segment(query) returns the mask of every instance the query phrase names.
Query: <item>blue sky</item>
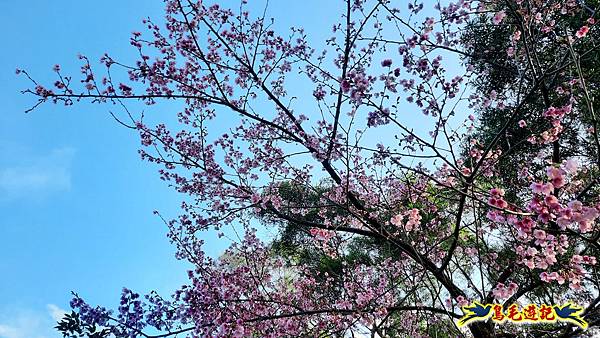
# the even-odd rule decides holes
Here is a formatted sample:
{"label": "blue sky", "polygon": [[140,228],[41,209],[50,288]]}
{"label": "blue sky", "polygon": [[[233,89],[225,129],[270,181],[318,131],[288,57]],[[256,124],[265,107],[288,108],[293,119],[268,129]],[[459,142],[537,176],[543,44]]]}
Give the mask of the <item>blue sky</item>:
{"label": "blue sky", "polygon": [[184,281],[185,268],[173,258],[173,249],[165,238],[165,228],[152,213],[155,208],[171,216],[177,212],[178,198],[155,176],[155,169],[140,161],[136,151],[139,143],[137,135],[117,125],[106,113],[108,108],[83,104],[69,109],[60,106],[46,105],[27,115],[23,111],[35,101],[18,92],[29,85],[14,73],[16,67],[24,68],[41,81],[50,82],[52,65],[59,62],[72,70],[78,64],[76,56],[81,51],[96,60],[106,49],[125,56],[128,52],[128,35],[136,28],[143,14],[158,16],[161,11],[161,1],[92,1],[0,1],[0,27],[4,33],[4,52],[0,56],[0,78],[2,103],[0,118],[0,211],[3,216],[0,222],[0,330],[1,338],[32,337],[54,337],[51,310],[67,308],[71,290],[77,291],[92,302],[114,304],[123,285],[140,290],[157,289],[168,293]]}
{"label": "blue sky", "polygon": [[[16,67],[26,69],[40,82],[53,83],[52,66],[57,63],[67,72],[77,75],[77,53],[83,53],[95,61],[107,50],[114,57],[130,58],[135,55],[128,42],[131,31],[142,30],[141,18],[161,19],[162,5],[161,0],[93,1],[61,0],[32,0],[28,1],[0,1],[0,29],[3,33],[3,51],[0,55],[0,152],[0,321],[0,338],[50,338],[59,336],[52,330],[53,321],[68,305],[72,289],[92,303],[115,305],[123,285],[143,293],[153,289],[167,295],[185,282],[186,265],[173,259],[174,250],[165,237],[166,228],[151,211],[158,210],[167,217],[176,216],[181,199],[157,177],[156,168],[138,159],[139,138],[135,133],[119,126],[107,113],[111,107],[79,104],[69,108],[47,104],[27,115],[23,112],[34,103],[34,98],[18,93],[30,85],[25,79],[15,75]],[[269,13],[284,27],[303,24],[321,42],[336,16],[330,14],[335,2],[312,1],[278,1],[271,1]],[[208,252],[216,256],[223,247],[208,238]],[[260,9],[265,2],[255,1]],[[235,4],[238,0],[221,2]]]}

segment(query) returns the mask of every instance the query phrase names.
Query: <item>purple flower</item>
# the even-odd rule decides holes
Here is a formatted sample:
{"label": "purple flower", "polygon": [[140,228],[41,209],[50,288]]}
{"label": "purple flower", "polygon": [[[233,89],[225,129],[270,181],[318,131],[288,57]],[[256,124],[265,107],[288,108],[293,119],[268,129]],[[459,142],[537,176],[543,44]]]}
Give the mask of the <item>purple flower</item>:
{"label": "purple flower", "polygon": [[313,90],[313,95],[316,99],[320,101],[321,100],[325,97],[326,93],[324,89],[320,86],[314,91]]}
{"label": "purple flower", "polygon": [[392,65],[392,60],[390,59],[384,59],[381,63],[382,66],[384,67],[388,67]]}
{"label": "purple flower", "polygon": [[390,122],[389,117],[390,113],[388,108],[384,108],[386,109],[374,111],[369,113],[367,119],[367,126],[370,127],[376,127],[380,125],[384,125],[389,123]]}
{"label": "purple flower", "polygon": [[344,93],[347,93],[350,89],[350,82],[348,80],[344,79],[341,83],[341,88]]}
{"label": "purple flower", "polygon": [[70,301],[70,305],[73,310],[78,310],[81,320],[88,325],[92,325],[107,326],[108,321],[110,316],[112,312],[102,307],[97,307],[93,308],[77,295],[75,294],[73,299]]}

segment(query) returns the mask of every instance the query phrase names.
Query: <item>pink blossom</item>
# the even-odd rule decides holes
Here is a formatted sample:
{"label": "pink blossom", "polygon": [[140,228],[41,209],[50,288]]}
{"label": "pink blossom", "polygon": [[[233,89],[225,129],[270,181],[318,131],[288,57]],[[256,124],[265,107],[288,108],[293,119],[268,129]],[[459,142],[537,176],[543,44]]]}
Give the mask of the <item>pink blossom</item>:
{"label": "pink blossom", "polygon": [[583,210],[583,206],[582,202],[581,202],[577,200],[574,200],[568,203],[569,208],[570,208],[574,211],[579,211]]}
{"label": "pink blossom", "polygon": [[498,11],[500,12],[496,12],[492,20],[492,22],[496,25],[500,24],[506,16],[506,13],[503,11]]}
{"label": "pink blossom", "polygon": [[515,293],[518,289],[518,285],[514,282],[510,282],[507,288],[504,283],[498,283],[494,289],[493,288],[492,293],[496,298],[497,299],[504,299],[508,298]]}
{"label": "pink blossom", "polygon": [[533,269],[535,268],[535,264],[533,260],[531,259],[526,259],[525,261],[524,259],[524,263],[529,269]]}
{"label": "pink blossom", "polygon": [[503,189],[499,188],[494,188],[490,190],[490,192],[491,196],[488,201],[490,205],[495,206],[499,208],[504,208],[508,207],[508,203],[503,199],[505,192]]}
{"label": "pink blossom", "polygon": [[402,225],[403,217],[401,214],[397,214],[390,219],[390,223],[396,226],[400,226]]}
{"label": "pink blossom", "polygon": [[406,231],[411,231],[419,225],[420,225],[420,221],[422,218],[419,213],[419,209],[414,208],[408,211],[408,220],[405,226]]}
{"label": "pink blossom", "polygon": [[589,27],[586,25],[585,25],[581,27],[575,34],[577,38],[582,38],[586,36],[589,31]]}
{"label": "pink blossom", "polygon": [[[545,272],[541,272],[543,273],[540,273],[540,279],[543,281],[548,283],[554,281],[559,281],[559,285],[560,284],[565,281],[561,277],[558,272],[553,272],[549,273]],[[562,280],[562,282],[561,283],[561,278]]]}
{"label": "pink blossom", "polygon": [[513,35],[512,40],[515,41],[519,41],[521,38],[521,31],[518,30],[513,33]]}
{"label": "pink blossom", "polygon": [[515,55],[515,48],[513,47],[508,47],[506,51],[507,52],[507,56],[512,57]]}
{"label": "pink blossom", "polygon": [[559,188],[563,186],[565,181],[564,178],[564,172],[562,169],[555,167],[552,166],[547,168],[546,172],[548,177],[551,181],[553,186],[557,188]]}
{"label": "pink blossom", "polygon": [[585,233],[589,232],[593,230],[593,225],[591,222],[585,221],[581,221],[577,223],[579,224],[579,230],[581,233]]}
{"label": "pink blossom", "polygon": [[537,229],[533,231],[534,238],[536,238],[538,240],[545,240],[546,238],[546,232],[542,230]]}
{"label": "pink blossom", "polygon": [[500,188],[494,188],[492,189],[491,189],[490,193],[493,195],[501,197],[505,195],[505,193],[504,189]]}
{"label": "pink blossom", "polygon": [[456,299],[457,302],[460,307],[461,305],[461,307],[469,305],[469,301],[466,298],[462,296],[458,296]]}
{"label": "pink blossom", "polygon": [[562,165],[562,167],[566,172],[570,174],[574,174],[576,173],[578,169],[578,165],[579,165],[577,160],[570,158],[572,159],[565,160]]}
{"label": "pink blossom", "polygon": [[539,194],[546,195],[546,196],[552,194],[554,190],[554,188],[553,184],[549,183],[544,184],[544,183],[535,182],[530,185],[530,187],[533,193]]}

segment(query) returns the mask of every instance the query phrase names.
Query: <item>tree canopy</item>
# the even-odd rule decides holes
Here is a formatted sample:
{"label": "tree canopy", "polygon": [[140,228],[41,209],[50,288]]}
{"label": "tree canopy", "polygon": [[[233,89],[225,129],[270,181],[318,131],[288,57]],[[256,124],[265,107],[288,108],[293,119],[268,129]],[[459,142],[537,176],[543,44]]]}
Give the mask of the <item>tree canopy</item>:
{"label": "tree canopy", "polygon": [[[55,65],[56,83],[50,86],[38,83],[26,70],[18,70],[34,83],[26,92],[38,98],[34,108],[48,101],[69,106],[83,100],[120,107],[122,114],[113,115],[122,125],[140,133],[142,158],[159,166],[159,176],[182,195],[182,215],[165,221],[178,258],[190,261],[189,282],[169,298],[152,293],[144,297],[125,288],[117,311],[89,304],[77,294],[71,303],[73,310],[57,327],[65,336],[126,337],[210,336],[221,337],[559,337],[592,336],[600,322],[598,266],[600,143],[598,139],[597,95],[598,31],[596,24],[598,1],[552,0],[505,0],[422,3],[381,0],[340,0],[339,13],[331,13],[333,29],[321,48],[301,27],[277,33],[267,12],[250,13],[245,0],[232,9],[202,1],[166,0],[164,25],[145,19],[146,32],[133,32],[130,43],[140,54],[137,63],[125,64],[106,53],[98,65],[81,55],[81,85]],[[565,304],[570,300],[582,307],[587,329],[570,322],[520,325],[481,320],[460,328],[461,307],[476,301],[487,304]],[[176,121],[149,125],[142,114],[128,109],[128,102],[141,101],[151,106],[161,101],[180,102]],[[203,233],[214,228],[237,240],[218,259],[203,252]],[[276,234],[272,239],[261,234],[265,228]]]}

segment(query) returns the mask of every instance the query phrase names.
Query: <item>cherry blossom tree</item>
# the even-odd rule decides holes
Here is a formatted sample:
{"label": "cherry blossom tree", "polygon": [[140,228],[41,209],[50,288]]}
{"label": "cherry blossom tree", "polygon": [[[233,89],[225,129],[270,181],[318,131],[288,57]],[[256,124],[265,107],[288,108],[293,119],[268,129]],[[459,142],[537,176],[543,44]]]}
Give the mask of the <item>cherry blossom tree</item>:
{"label": "cherry blossom tree", "polygon": [[[396,2],[385,0],[342,0],[329,38],[320,46],[300,27],[277,33],[267,12],[250,13],[244,0],[234,10],[201,1],[165,0],[165,25],[144,19],[145,33],[133,32],[130,43],[140,56],[135,64],[126,64],[106,54],[97,65],[82,55],[81,86],[55,65],[57,80],[51,87],[39,83],[25,70],[17,70],[33,82],[33,88],[24,91],[37,97],[36,106],[50,101],[68,106],[83,100],[120,107],[124,113],[113,115],[117,122],[140,133],[142,158],[159,166],[160,177],[182,194],[182,215],[165,221],[179,258],[192,263],[188,284],[166,299],[153,292],[145,297],[125,288],[117,311],[89,305],[76,294],[71,303],[73,310],[57,327],[67,336],[167,337],[172,336],[257,337],[335,336],[408,337],[566,337],[592,335],[600,321],[598,269],[598,177],[600,161],[595,95],[596,19],[597,1],[521,0],[459,1],[455,3]],[[476,322],[459,329],[460,307],[474,301],[486,303],[556,304],[571,300],[584,307],[587,331],[570,324],[518,325]],[[128,108],[133,100],[153,105],[162,101],[178,103],[175,122],[149,125],[143,115]],[[220,258],[208,257],[203,250],[205,232],[215,230],[235,241]],[[520,156],[513,144],[530,144],[536,156]],[[483,114],[496,117],[493,129],[476,118]],[[509,181],[503,178],[507,162],[517,175]],[[278,235],[273,241],[259,234],[273,228]],[[486,39],[476,32],[490,32],[501,38]],[[129,80],[116,80],[125,73]]]}

